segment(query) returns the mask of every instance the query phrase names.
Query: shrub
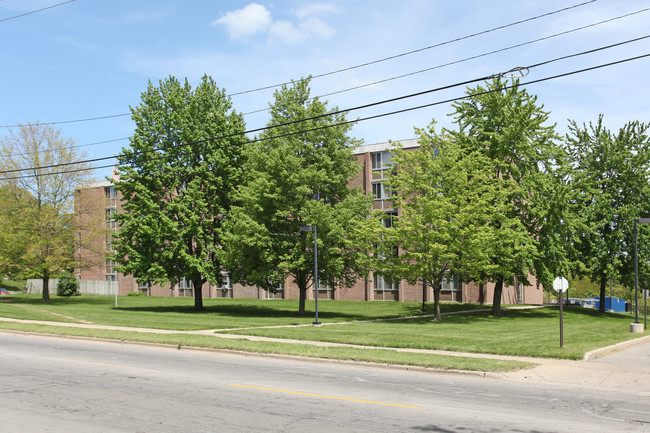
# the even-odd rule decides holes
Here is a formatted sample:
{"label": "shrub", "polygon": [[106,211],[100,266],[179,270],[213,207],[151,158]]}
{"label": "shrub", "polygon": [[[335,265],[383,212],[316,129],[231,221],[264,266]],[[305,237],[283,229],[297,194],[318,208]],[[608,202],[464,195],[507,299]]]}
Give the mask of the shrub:
{"label": "shrub", "polygon": [[66,272],[59,278],[58,282],[56,292],[58,296],[62,296],[67,297],[80,295],[78,288],[78,282],[74,276],[71,272]]}
{"label": "shrub", "polygon": [[144,296],[144,293],[142,292],[136,291],[132,291],[127,293],[127,296]]}

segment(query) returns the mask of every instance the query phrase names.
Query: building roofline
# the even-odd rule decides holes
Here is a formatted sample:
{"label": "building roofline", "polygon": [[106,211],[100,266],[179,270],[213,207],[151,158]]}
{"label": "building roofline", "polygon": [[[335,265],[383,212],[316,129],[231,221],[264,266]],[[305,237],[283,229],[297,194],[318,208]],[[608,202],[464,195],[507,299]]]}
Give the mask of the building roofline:
{"label": "building roofline", "polygon": [[362,145],[356,148],[353,153],[356,155],[367,153],[371,153],[378,152],[395,149],[394,143],[400,143],[403,148],[412,148],[419,147],[419,142],[415,137],[410,139],[396,140],[395,141]]}

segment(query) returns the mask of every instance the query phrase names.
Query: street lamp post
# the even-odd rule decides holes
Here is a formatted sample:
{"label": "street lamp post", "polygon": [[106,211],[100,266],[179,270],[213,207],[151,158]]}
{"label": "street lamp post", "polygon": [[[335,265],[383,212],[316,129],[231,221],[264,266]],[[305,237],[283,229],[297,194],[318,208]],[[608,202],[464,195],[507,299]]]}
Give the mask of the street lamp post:
{"label": "street lamp post", "polygon": [[650,224],[650,218],[639,218],[634,220],[634,238],[635,248],[634,252],[635,268],[635,323],[637,324],[639,323],[638,316],[639,311],[638,310],[638,247],[637,224]]}
{"label": "street lamp post", "polygon": [[312,325],[319,325],[321,324],[318,319],[318,261],[317,238],[317,229],[316,225],[307,225],[305,226],[301,226],[301,231],[313,231],[314,235],[314,278],[315,312],[315,320]]}

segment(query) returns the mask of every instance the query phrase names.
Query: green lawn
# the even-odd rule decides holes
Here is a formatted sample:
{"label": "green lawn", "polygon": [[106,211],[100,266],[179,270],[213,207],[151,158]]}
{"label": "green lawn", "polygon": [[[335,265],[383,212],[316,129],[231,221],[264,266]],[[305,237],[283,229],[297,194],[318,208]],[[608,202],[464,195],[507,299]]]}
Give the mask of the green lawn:
{"label": "green lawn", "polygon": [[240,331],[229,331],[229,333],[347,343],[380,347],[401,347],[524,356],[576,359],[580,359],[589,351],[640,336],[630,333],[629,325],[633,320],[630,315],[610,313],[600,315],[594,310],[576,307],[564,308],[564,348],[559,348],[559,310],[556,306],[539,309],[523,310],[506,310],[501,318],[496,318],[488,313],[480,312],[460,315],[444,316],[441,322],[434,322],[426,318],[384,322],[332,325],[315,328],[292,328],[252,329]]}
{"label": "green lawn", "polygon": [[[640,336],[629,332],[630,315],[609,313],[600,316],[594,309],[566,308],[564,315],[564,348],[559,347],[559,310],[553,307],[537,309],[504,311],[504,317],[496,318],[485,312],[443,316],[442,322],[434,322],[429,318],[417,317],[422,303],[319,301],[319,318],[325,326],[275,327],[313,323],[313,302],[308,302],[308,314],[305,318],[296,316],[298,304],[296,300],[205,299],[206,312],[192,311],[193,299],[156,297],[120,297],[116,309],[114,297],[98,296],[84,296],[68,298],[53,296],[51,304],[43,304],[36,295],[14,294],[0,298],[0,317],[79,323],[89,322],[96,324],[165,329],[179,331],[214,329],[230,333],[345,343],[381,348],[414,348],[511,355],[579,359],[585,352]],[[365,349],[343,350],[310,346],[252,342],[235,340],[228,342],[208,336],[174,334],[161,336],[124,332],[60,328],[0,323],[0,328],[90,336],[142,341],[166,342],[170,344],[207,346],[217,348],[293,354],[307,352],[317,356],[351,359],[365,359],[371,351]],[[372,362],[398,363],[429,366],[435,356],[418,354],[413,361],[406,361],[406,355],[390,350],[373,350]],[[477,366],[469,369],[490,369],[466,358],[434,361],[441,369],[466,362]],[[444,303],[441,311],[448,312],[485,308],[481,305]],[[372,321],[377,319],[396,318],[415,315],[415,318],[385,321]],[[371,320],[363,323],[348,323],[356,320]],[[495,364],[494,369],[505,368]]]}
{"label": "green lawn", "polygon": [[[110,296],[81,296],[67,298],[52,296],[50,305],[42,303],[40,295],[17,294],[4,297],[0,303],[0,317],[66,322],[90,322],[97,324],[177,330],[181,331],[194,330],[309,324],[314,321],[314,301],[307,301],[307,314],[304,318],[297,315],[298,300],[218,299],[204,299],[205,312],[197,312],[192,309],[194,302],[192,298],[150,297],[141,296],[135,297],[123,296],[118,298],[118,308],[115,307],[115,298]],[[319,320],[324,323],[391,318],[418,315],[422,303],[412,302],[378,302],[324,301],[319,302]],[[449,304],[441,306],[444,312],[481,308],[474,304]]]}

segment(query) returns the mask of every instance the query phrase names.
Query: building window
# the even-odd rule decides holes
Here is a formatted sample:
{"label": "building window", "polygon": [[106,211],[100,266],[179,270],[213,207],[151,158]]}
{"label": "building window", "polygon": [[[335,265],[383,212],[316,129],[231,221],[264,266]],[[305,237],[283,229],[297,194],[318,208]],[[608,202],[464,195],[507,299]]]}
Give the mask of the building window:
{"label": "building window", "polygon": [[372,168],[373,171],[382,170],[386,170],[392,168],[391,155],[390,151],[384,151],[371,154]]}
{"label": "building window", "polygon": [[322,280],[319,279],[318,296],[319,299],[325,299],[330,300],[334,299],[335,283],[334,279],[325,278]]}
{"label": "building window", "polygon": [[182,277],[178,285],[178,292],[180,297],[192,297],[193,295],[193,286],[192,281],[188,280],[186,277]]}
{"label": "building window", "polygon": [[445,299],[443,300],[455,301],[462,302],[462,283],[458,274],[449,275],[444,278],[441,284],[441,294]]}
{"label": "building window", "polygon": [[141,293],[143,293],[147,296],[151,296],[151,284],[148,282],[138,281],[137,284],[137,291]]}
{"label": "building window", "polygon": [[382,220],[384,227],[388,228],[392,228],[394,223],[394,220],[397,216],[397,211],[387,211],[384,218]]}
{"label": "building window", "polygon": [[116,208],[108,208],[106,209],[105,210],[105,214],[106,228],[112,232],[117,232],[118,230],[118,223],[115,219]]}
{"label": "building window", "polygon": [[114,186],[109,186],[104,188],[105,194],[105,196],[108,202],[108,206],[113,207],[117,207],[117,192]]}
{"label": "building window", "polygon": [[399,280],[393,279],[389,277],[378,274],[373,274],[373,286],[375,295],[374,298],[376,300],[398,300],[399,284]]}
{"label": "building window", "polygon": [[113,260],[107,259],[105,265],[105,274],[116,274],[115,267],[115,261]]}
{"label": "building window", "polygon": [[375,200],[383,200],[388,199],[393,196],[393,191],[386,183],[380,182],[373,182],[372,185],[372,192]]}
{"label": "building window", "polygon": [[216,297],[227,298],[233,298],[233,288],[232,281],[228,273],[222,273],[222,284],[216,287]]}
{"label": "building window", "polygon": [[115,274],[109,274],[105,275],[105,280],[108,282],[114,283],[117,282],[117,275]]}
{"label": "building window", "polygon": [[283,299],[284,297],[284,283],[282,282],[283,283],[279,283],[274,286],[274,290],[270,290],[264,289],[265,294],[264,298],[267,299]]}

